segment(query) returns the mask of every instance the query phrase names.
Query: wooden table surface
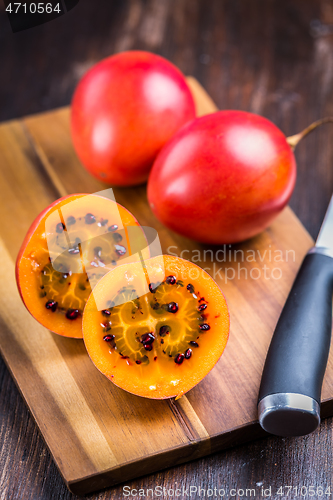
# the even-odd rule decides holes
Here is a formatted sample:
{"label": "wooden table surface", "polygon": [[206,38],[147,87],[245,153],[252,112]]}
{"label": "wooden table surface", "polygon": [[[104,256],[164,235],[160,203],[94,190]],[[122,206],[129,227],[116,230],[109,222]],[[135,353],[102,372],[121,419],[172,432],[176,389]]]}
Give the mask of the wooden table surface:
{"label": "wooden table surface", "polygon": [[[0,8],[0,121],[6,120],[68,104],[78,79],[96,61],[117,51],[136,48],[154,51],[172,60],[184,73],[193,75],[203,84],[219,107],[241,109],[259,113],[274,121],[288,135],[294,134],[316,119],[333,114],[333,0],[112,0],[81,0],[77,7],[61,18],[36,28],[12,35],[4,11]],[[307,487],[332,487],[332,419],[324,420],[319,431],[304,438],[266,438],[177,467],[129,482],[128,487],[136,489],[162,487],[173,489],[180,486],[225,489],[225,498],[231,498],[230,489],[256,488],[256,497],[261,497],[261,487],[272,487],[272,498],[288,498],[277,493],[280,486]],[[30,415],[3,362],[0,359],[0,499],[66,500],[78,498],[67,490]],[[290,204],[312,236],[316,236],[333,188],[333,127],[328,125],[310,135],[296,150],[299,180]],[[123,498],[123,487],[119,486],[89,497],[98,500]],[[302,498],[300,490],[292,489],[289,498]],[[190,498],[200,498],[198,492]],[[171,498],[171,493],[163,498]]]}

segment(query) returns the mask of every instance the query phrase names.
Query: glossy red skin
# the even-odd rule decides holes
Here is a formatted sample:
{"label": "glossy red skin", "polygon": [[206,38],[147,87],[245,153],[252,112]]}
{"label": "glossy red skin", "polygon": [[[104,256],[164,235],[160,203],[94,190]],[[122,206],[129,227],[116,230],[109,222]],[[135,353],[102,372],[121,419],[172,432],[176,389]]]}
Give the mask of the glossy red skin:
{"label": "glossy red skin", "polygon": [[296,161],[283,133],[270,121],[258,115],[240,111],[222,111],[198,118],[181,129],[161,151],[154,164],[148,181],[148,199],[151,207],[157,218],[169,228],[185,236],[200,242],[215,244],[236,243],[252,237],[264,230],[286,205],[292,193],[296,179]]}
{"label": "glossy red skin", "polygon": [[81,80],[74,94],[71,111],[71,129],[74,146],[79,158],[88,171],[102,181],[112,184],[124,186],[140,184],[146,181],[154,159],[162,147],[180,127],[195,117],[195,108],[194,101],[183,75],[175,66],[165,59],[152,53],[139,51],[128,51],[110,57],[95,65]]}

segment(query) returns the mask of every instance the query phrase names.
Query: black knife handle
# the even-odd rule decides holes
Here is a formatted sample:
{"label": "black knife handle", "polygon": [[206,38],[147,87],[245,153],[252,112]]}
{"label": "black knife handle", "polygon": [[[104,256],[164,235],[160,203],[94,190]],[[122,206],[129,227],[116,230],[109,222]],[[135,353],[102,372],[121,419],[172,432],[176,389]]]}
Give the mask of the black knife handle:
{"label": "black knife handle", "polygon": [[268,432],[282,436],[295,436],[308,434],[316,429],[320,422],[320,403],[321,389],[329,352],[332,324],[333,262],[333,258],[320,252],[325,250],[314,248],[306,255],[283,309],[270,344],[263,371],[258,401],[259,424]]}

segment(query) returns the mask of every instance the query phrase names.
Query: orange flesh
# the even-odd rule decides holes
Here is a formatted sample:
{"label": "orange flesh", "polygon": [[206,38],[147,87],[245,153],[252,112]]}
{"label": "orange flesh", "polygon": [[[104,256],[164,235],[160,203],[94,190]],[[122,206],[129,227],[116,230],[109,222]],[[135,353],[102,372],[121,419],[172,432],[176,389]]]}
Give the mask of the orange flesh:
{"label": "orange flesh", "polygon": [[[109,273],[100,281],[87,301],[83,317],[83,327],[84,341],[89,354],[96,367],[116,385],[127,391],[140,396],[157,399],[179,397],[198,383],[213,367],[220,357],[226,345],[229,332],[229,316],[226,301],[220,289],[209,275],[195,264],[176,257],[162,256],[146,260],[144,270],[140,262],[120,266]],[[170,312],[169,303],[177,303],[176,312]],[[182,357],[188,349],[192,350],[189,358]],[[145,347],[148,332],[151,336],[148,342],[148,351]],[[179,364],[174,360],[179,359],[179,354],[182,359]],[[174,284],[167,283],[171,276]],[[150,283],[152,292],[148,289]]]}
{"label": "orange flesh", "polygon": [[[82,338],[82,315],[84,307],[92,289],[100,278],[123,261],[132,260],[127,231],[129,226],[138,226],[137,221],[125,208],[106,198],[98,195],[70,195],[59,200],[46,209],[33,223],[23,243],[17,260],[16,274],[19,291],[28,310],[44,326],[54,332],[64,336]],[[52,302],[56,304],[52,310]],[[140,237],[144,238],[142,230]],[[86,216],[91,213],[94,217]]]}

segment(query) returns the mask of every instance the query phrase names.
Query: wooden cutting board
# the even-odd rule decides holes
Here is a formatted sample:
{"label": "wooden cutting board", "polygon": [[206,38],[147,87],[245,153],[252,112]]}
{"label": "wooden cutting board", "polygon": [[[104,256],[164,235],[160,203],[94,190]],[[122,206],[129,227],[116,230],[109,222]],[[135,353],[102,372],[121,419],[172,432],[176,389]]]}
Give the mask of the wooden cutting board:
{"label": "wooden cutting board", "polygon": [[[2,355],[38,426],[68,487],[75,493],[83,494],[198,457],[264,435],[257,421],[257,396],[263,364],[273,330],[296,273],[305,254],[313,242],[293,212],[288,207],[263,234],[243,244],[232,247],[211,248],[192,242],[169,231],[157,222],[147,204],[145,186],[124,189],[114,188],[116,200],[132,211],[142,225],[156,227],[165,253],[171,252],[196,261],[199,251],[206,256],[204,267],[208,268],[226,295],[231,315],[230,340],[223,356],[211,373],[196,387],[179,400],[155,401],[133,396],[114,386],[94,367],[87,355],[82,341],[63,338],[49,332],[33,319],[22,304],[17,291],[14,276],[14,262],[25,233],[36,215],[57,198],[73,192],[96,192],[106,188],[82,168],[73,150],[69,132],[69,110],[66,108],[0,125],[0,202],[1,206],[0,243],[1,276],[0,289],[0,347]],[[324,383],[322,412],[324,416],[333,415],[333,358],[331,354]],[[193,78],[188,78],[200,114],[216,111],[216,107],[207,94]]]}

